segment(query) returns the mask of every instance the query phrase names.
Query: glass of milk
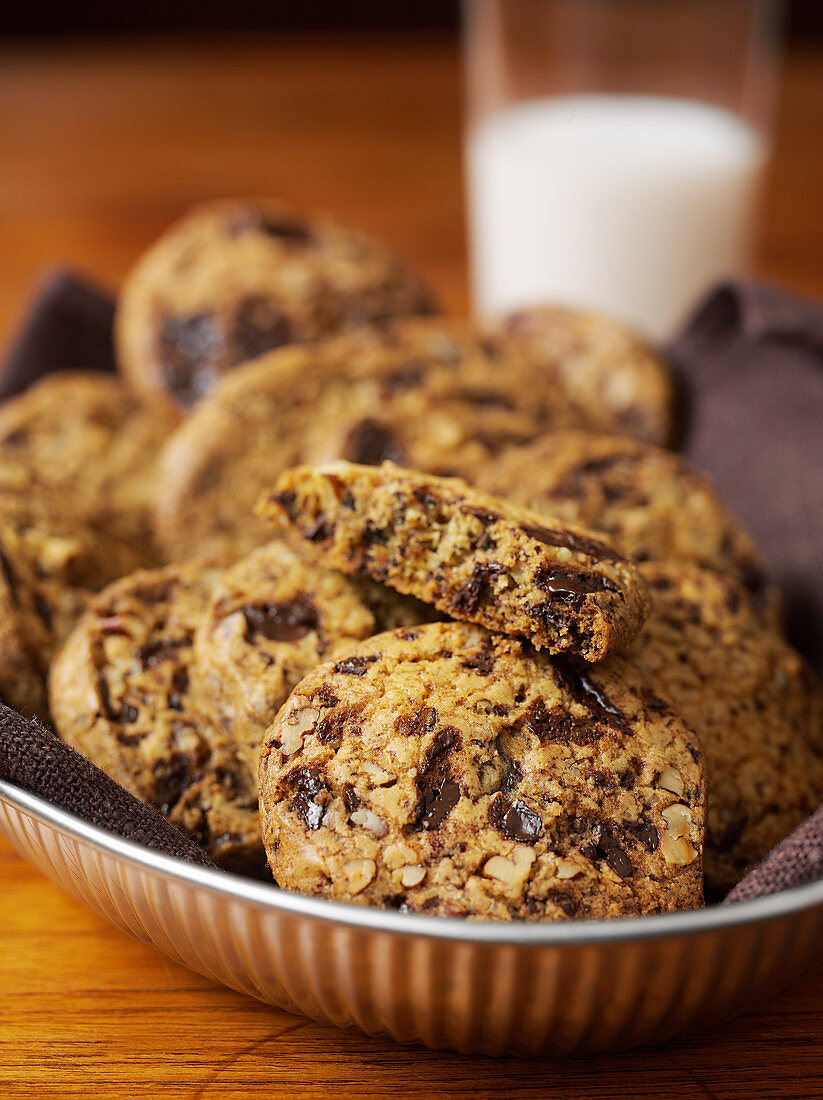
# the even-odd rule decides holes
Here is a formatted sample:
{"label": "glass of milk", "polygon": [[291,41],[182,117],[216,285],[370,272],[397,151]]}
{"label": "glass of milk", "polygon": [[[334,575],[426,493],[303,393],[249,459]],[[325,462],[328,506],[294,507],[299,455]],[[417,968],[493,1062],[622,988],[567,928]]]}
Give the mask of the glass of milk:
{"label": "glass of milk", "polygon": [[670,335],[712,283],[745,269],[752,251],[759,190],[766,158],[778,53],[778,0],[464,0],[467,89],[467,179],[474,309],[485,318],[546,301],[592,309],[629,321],[655,339]]}

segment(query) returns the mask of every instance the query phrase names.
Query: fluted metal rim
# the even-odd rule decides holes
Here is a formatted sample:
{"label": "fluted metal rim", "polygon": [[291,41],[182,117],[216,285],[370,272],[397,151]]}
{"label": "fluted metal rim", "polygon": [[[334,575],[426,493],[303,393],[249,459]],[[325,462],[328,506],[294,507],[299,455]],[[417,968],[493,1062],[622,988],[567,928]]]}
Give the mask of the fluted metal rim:
{"label": "fluted metal rim", "polygon": [[761,898],[729,905],[676,913],[598,921],[538,922],[468,922],[464,920],[404,914],[300,895],[222,871],[195,866],[119,837],[5,780],[0,780],[0,800],[9,806],[129,864],[149,870],[154,874],[266,910],[271,910],[376,931],[470,943],[539,945],[579,945],[643,940],[687,934],[698,934],[760,921],[767,921],[823,905],[823,879]]}

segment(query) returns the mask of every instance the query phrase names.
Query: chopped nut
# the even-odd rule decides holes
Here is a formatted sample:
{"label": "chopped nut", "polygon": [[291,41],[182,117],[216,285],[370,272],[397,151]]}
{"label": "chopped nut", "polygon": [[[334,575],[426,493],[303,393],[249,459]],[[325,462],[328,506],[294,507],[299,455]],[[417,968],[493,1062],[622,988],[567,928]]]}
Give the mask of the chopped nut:
{"label": "chopped nut", "polygon": [[410,888],[419,885],[425,877],[426,873],[426,869],[418,865],[408,865],[402,868],[401,877],[401,883],[403,887]]}
{"label": "chopped nut", "polygon": [[484,794],[488,794],[497,788],[499,781],[499,774],[497,769],[490,765],[483,765],[480,770],[479,777],[481,789]]}
{"label": "chopped nut", "polygon": [[658,784],[660,787],[674,794],[678,797],[682,797],[684,792],[684,787],[681,775],[676,769],[669,767],[664,770],[659,779]]}
{"label": "chopped nut", "polygon": [[323,825],[334,830],[340,830],[348,822],[348,813],[341,798],[334,798],[329,804],[324,815],[322,822]]}
{"label": "chopped nut", "polygon": [[378,838],[385,836],[388,832],[388,826],[381,818],[372,811],[363,806],[352,813],[349,820],[354,824],[362,827],[370,831]]}
{"label": "chopped nut", "polygon": [[345,887],[352,894],[359,894],[374,879],[376,872],[376,865],[373,859],[355,859],[347,862],[342,866],[345,878]]}
{"label": "chopped nut", "polygon": [[696,851],[685,837],[675,838],[665,833],[661,841],[661,851],[665,860],[670,863],[683,865],[691,863],[696,857]]}
{"label": "chopped nut", "polygon": [[673,804],[662,811],[662,816],[666,822],[666,835],[674,839],[678,839],[688,836],[691,819],[691,813],[689,808],[681,804]]}
{"label": "chopped nut", "polygon": [[500,856],[494,856],[487,860],[483,868],[483,873],[486,877],[493,878],[512,886],[518,885],[526,879],[535,857],[534,851],[530,848],[518,845],[514,849],[511,859]]}
{"label": "chopped nut", "polygon": [[378,764],[368,761],[363,763],[363,767],[366,772],[371,778],[376,786],[384,786],[396,782],[397,776],[383,768]]}
{"label": "chopped nut", "polygon": [[582,873],[582,868],[570,860],[561,857],[556,859],[555,863],[556,871],[557,878],[564,880],[573,878]]}
{"label": "chopped nut", "polygon": [[313,729],[319,718],[319,711],[313,707],[308,706],[292,712],[287,719],[288,725],[300,733],[306,733]]}
{"label": "chopped nut", "polygon": [[298,730],[287,726],[283,731],[280,740],[280,745],[282,753],[286,756],[291,756],[296,752],[303,748],[304,741],[303,736]]}

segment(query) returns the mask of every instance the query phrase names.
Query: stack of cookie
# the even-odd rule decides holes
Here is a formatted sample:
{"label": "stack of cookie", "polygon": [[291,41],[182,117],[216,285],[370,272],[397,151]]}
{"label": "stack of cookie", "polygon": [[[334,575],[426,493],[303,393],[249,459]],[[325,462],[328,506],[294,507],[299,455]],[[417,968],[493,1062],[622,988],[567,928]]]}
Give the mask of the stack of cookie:
{"label": "stack of cookie", "polygon": [[194,212],[150,250],[122,289],[116,331],[122,376],[52,376],[0,409],[0,599],[4,606],[0,693],[16,707],[51,719],[62,737],[196,838],[220,864],[309,894],[436,915],[533,920],[642,914],[702,905],[721,895],[816,806],[823,792],[823,699],[813,676],[780,634],[780,602],[754,545],[702,476],[666,448],[675,433],[673,390],[666,366],[652,350],[615,323],[548,306],[516,315],[490,331],[433,316],[428,291],[386,249],[359,233],[267,203],[220,203]]}

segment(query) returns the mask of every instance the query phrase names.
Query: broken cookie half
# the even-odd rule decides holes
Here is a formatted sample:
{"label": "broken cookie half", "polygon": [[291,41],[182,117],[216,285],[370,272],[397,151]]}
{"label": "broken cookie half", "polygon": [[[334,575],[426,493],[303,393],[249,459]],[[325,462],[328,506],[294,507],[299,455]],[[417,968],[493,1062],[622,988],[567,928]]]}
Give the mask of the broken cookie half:
{"label": "broken cookie half", "polygon": [[389,462],[373,468],[341,462],[321,467],[302,466],[285,472],[258,509],[276,525],[284,526],[315,547],[326,564],[347,573],[367,576],[432,605],[450,616],[523,638],[552,653],[572,652],[594,662],[625,646],[639,630],[651,607],[646,586],[633,563],[590,531],[548,518],[474,490],[463,481],[405,470]]}

